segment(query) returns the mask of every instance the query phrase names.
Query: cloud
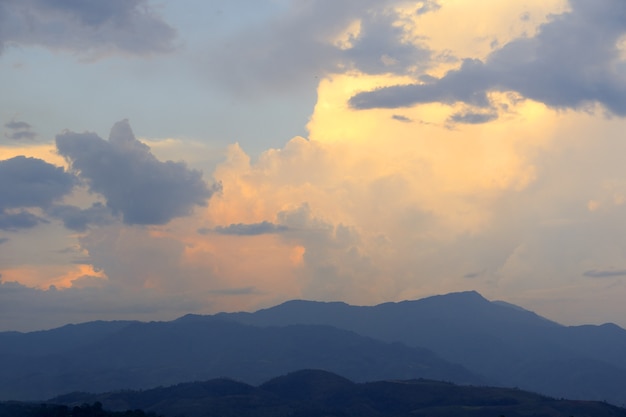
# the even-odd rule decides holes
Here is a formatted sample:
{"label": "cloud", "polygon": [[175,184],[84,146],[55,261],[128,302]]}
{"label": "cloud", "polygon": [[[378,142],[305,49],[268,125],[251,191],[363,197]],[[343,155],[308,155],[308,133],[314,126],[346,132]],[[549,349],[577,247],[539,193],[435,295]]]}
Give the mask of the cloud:
{"label": "cloud", "polygon": [[356,94],[348,101],[353,108],[360,109],[409,107],[416,104],[438,102],[449,104],[460,102],[479,107],[486,107],[490,105],[488,93],[495,91],[513,91],[557,109],[580,109],[594,103],[600,103],[613,114],[626,117],[626,77],[623,70],[626,66],[619,43],[626,32],[622,17],[626,11],[626,4],[619,0],[605,0],[591,4],[583,0],[570,0],[571,11],[552,16],[551,20],[541,26],[535,36],[515,39],[492,52],[484,61],[477,59],[465,59],[460,68],[449,71],[443,76],[412,84],[390,86]]}
{"label": "cloud", "polygon": [[0,160],[0,213],[0,229],[14,231],[21,229],[31,228],[44,221],[44,219],[26,210],[26,208],[39,208],[44,209],[50,207],[53,203],[71,192],[76,182],[76,178],[62,169],[39,159],[19,156],[5,160]]}
{"label": "cloud", "polygon": [[70,192],[76,183],[75,176],[65,172],[63,168],[52,165],[40,159],[19,156],[5,160],[0,160],[0,196],[0,210],[11,208],[28,207],[35,207],[44,208],[49,206],[54,202]]}
{"label": "cloud", "polygon": [[424,1],[421,1],[416,11],[416,14],[421,15],[426,13],[435,11],[440,10],[441,6],[437,0],[428,0]]}
{"label": "cloud", "polygon": [[20,140],[24,139],[29,140],[33,140],[38,135],[32,131],[32,126],[26,122],[12,120],[6,123],[5,123],[4,127],[12,131],[9,133],[5,133],[5,137],[12,140]]}
{"label": "cloud", "polygon": [[[5,243],[9,241],[9,238],[0,237],[0,245]],[[1,278],[1,273],[0,276]]]}
{"label": "cloud", "polygon": [[19,130],[22,129],[30,129],[32,126],[26,122],[22,121],[18,121],[12,120],[8,122],[4,124],[4,126],[9,129]]}
{"label": "cloud", "polygon": [[21,210],[16,212],[10,212],[0,211],[0,230],[13,231],[24,229],[33,228],[41,222],[45,222],[45,220],[25,210]]}
{"label": "cloud", "polygon": [[200,171],[189,169],[184,162],[160,161],[150,152],[150,148],[135,138],[127,120],[114,124],[108,141],[102,139],[93,133],[82,133],[66,132],[56,136],[57,149],[68,161],[75,172],[86,181],[91,191],[103,195],[106,199],[106,205],[116,214],[122,214],[125,224],[164,224],[175,218],[189,215],[195,206],[205,206],[207,201],[215,191],[219,190],[219,185],[208,186],[204,181]]}
{"label": "cloud", "polygon": [[450,116],[448,120],[449,122],[454,124],[458,123],[467,124],[480,124],[489,122],[498,118],[498,114],[494,112],[492,113],[485,113],[463,112],[458,112]]}
{"label": "cloud", "polygon": [[114,219],[109,208],[98,202],[85,209],[74,206],[68,205],[55,205],[49,208],[46,212],[50,216],[58,218],[62,220],[66,228],[81,232],[86,230],[91,225],[106,225],[112,223]]}
{"label": "cloud", "polygon": [[253,295],[259,294],[259,290],[254,287],[243,287],[239,288],[232,288],[212,290],[209,292],[212,294],[227,296]]}
{"label": "cloud", "polygon": [[0,51],[7,46],[23,46],[38,45],[53,49],[66,50],[96,57],[102,53],[117,52],[140,55],[165,52],[172,50],[176,32],[159,17],[147,0],[70,1],[52,0],[21,0],[19,1],[5,1],[0,4],[0,25],[3,29],[0,35]]}
{"label": "cloud", "polygon": [[[411,37],[406,26],[399,23],[403,18],[397,9],[407,4],[399,0],[349,0],[337,2],[290,2],[283,12],[269,21],[251,25],[225,39],[220,39],[220,44],[213,47],[210,52],[209,73],[223,84],[241,93],[260,90],[289,91],[307,84],[313,88],[318,79],[328,74],[355,70],[370,74],[396,73],[403,74],[427,67],[430,59],[430,51],[421,44],[406,40]],[[436,9],[434,2],[423,2],[420,11],[424,13]]]}
{"label": "cloud", "polygon": [[626,269],[619,270],[613,269],[604,269],[606,270],[598,269],[591,269],[593,270],[588,270],[583,273],[584,276],[594,278],[617,277],[621,277],[626,276]]}
{"label": "cloud", "polygon": [[264,222],[249,224],[245,224],[239,223],[230,225],[225,227],[217,226],[214,231],[217,233],[227,235],[232,235],[251,236],[265,234],[281,233],[290,229],[287,226],[275,224],[267,221],[262,221]]}
{"label": "cloud", "polygon": [[390,117],[394,120],[402,122],[409,123],[413,122],[413,120],[405,116],[397,114],[395,114]]}

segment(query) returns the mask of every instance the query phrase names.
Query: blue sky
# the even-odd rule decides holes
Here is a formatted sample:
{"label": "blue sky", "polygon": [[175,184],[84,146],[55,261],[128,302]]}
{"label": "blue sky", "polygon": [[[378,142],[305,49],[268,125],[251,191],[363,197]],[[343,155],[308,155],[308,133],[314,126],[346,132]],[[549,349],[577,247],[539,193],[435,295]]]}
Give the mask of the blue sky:
{"label": "blue sky", "polygon": [[95,319],[170,319],[184,314],[257,309],[295,298],[373,304],[472,289],[489,298],[510,301],[566,324],[616,322],[625,327],[626,265],[626,169],[623,164],[626,105],[626,7],[621,0],[542,0],[469,2],[462,0],[342,0],[337,2],[280,0],[179,1],[121,0],[102,1],[8,0],[0,3],[0,308],[0,330],[31,330]]}

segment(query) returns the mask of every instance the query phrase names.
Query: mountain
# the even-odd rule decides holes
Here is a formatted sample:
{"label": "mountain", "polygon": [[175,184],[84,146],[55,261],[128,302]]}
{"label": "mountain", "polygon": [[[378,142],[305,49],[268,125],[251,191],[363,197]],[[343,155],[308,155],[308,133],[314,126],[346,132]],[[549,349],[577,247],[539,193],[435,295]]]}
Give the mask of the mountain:
{"label": "mountain", "polygon": [[98,392],[120,389],[137,389],[226,376],[252,385],[297,369],[314,368],[331,371],[358,382],[380,379],[426,378],[460,383],[516,387],[560,398],[607,401],[619,405],[626,404],[626,331],[614,324],[573,326],[563,326],[517,306],[499,301],[489,301],[476,292],[462,292],[416,300],[370,306],[353,306],[338,302],[291,301],[252,313],[220,313],[212,316],[188,315],[170,322],[96,322],[66,326],[48,331],[27,333],[7,332],[0,334],[0,399],[40,399],[75,390]]}
{"label": "mountain", "polygon": [[612,324],[597,326],[564,326],[508,303],[490,301],[472,291],[431,297],[419,300],[380,304],[376,306],[352,306],[338,302],[289,301],[275,307],[251,313],[219,313],[217,317],[257,326],[281,326],[299,323],[330,325],[387,342],[399,342],[432,350],[450,362],[458,363],[502,386],[514,386],[560,397],[605,400],[618,404],[626,404],[626,354],[626,330]]}
{"label": "mountain", "polygon": [[226,379],[189,383],[143,391],[129,391],[98,394],[73,393],[55,398],[49,402],[71,406],[95,402],[101,403],[104,408],[114,410],[140,409],[170,417],[184,415],[188,417],[266,417],[309,417],[326,416],[349,417],[465,417],[502,416],[512,417],[531,416],[562,417],[572,416],[626,417],[626,410],[601,402],[558,400],[517,389],[467,386],[427,380],[381,381],[358,383],[328,372],[317,370],[301,370],[267,381],[257,387]]}
{"label": "mountain", "polygon": [[[0,348],[0,399],[25,400],[41,399],[76,390],[98,392],[122,389],[143,389],[163,385],[228,376],[249,383],[260,383],[272,377],[303,368],[320,368],[339,373],[357,381],[393,378],[416,378],[420,377],[468,383],[482,383],[486,381],[459,366],[445,361],[427,349],[411,347],[398,343],[387,343],[344,330],[322,325],[293,325],[281,327],[257,327],[210,317],[197,320],[188,318],[169,322],[120,322],[107,326],[99,322],[78,326],[85,332],[85,339],[70,346],[63,339],[69,336],[67,327],[35,334],[21,334],[21,338],[14,334],[0,336],[13,338],[12,344]],[[28,346],[34,338],[40,346]],[[49,353],[45,346],[51,346]]]}

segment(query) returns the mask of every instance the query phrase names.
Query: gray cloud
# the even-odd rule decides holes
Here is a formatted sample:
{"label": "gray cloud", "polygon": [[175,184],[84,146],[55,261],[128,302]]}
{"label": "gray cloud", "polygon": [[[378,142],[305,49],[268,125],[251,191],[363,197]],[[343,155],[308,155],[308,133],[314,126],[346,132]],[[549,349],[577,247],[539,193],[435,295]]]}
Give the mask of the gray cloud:
{"label": "gray cloud", "polygon": [[452,115],[447,121],[452,123],[473,124],[480,124],[489,122],[498,118],[498,114],[496,112],[484,113],[464,112],[460,112]]}
{"label": "gray cloud", "polygon": [[[9,238],[0,237],[0,245],[5,243],[9,241]],[[0,276],[1,278],[1,273]]]}
{"label": "gray cloud", "polygon": [[122,214],[125,224],[165,224],[173,218],[189,215],[195,206],[205,206],[207,201],[215,191],[219,189],[219,185],[207,186],[200,171],[189,169],[184,162],[160,161],[150,152],[150,148],[136,139],[127,120],[114,124],[108,142],[93,133],[82,133],[66,132],[56,137],[56,145],[59,153],[65,157],[81,178],[85,179],[91,191],[99,193],[106,198],[106,205],[116,214]]}
{"label": "gray cloud", "polygon": [[[389,6],[402,3],[397,0],[346,0],[333,2],[320,1],[300,2],[291,2],[284,12],[270,21],[264,21],[232,36],[210,50],[209,73],[223,85],[244,92],[268,89],[293,92],[294,88],[309,84],[313,87],[318,83],[317,78],[330,73],[356,69],[370,74],[389,73],[403,74],[415,71],[416,67],[427,67],[430,57],[430,51],[424,47],[405,42],[404,28],[394,24],[398,17]],[[337,45],[332,42],[344,33],[347,27],[358,19],[361,25],[359,34],[348,39],[344,45]],[[434,2],[426,2],[424,12],[435,9]]]}
{"label": "gray cloud", "polygon": [[626,269],[617,270],[615,269],[608,269],[604,270],[595,269],[589,270],[584,272],[583,275],[587,277],[596,278],[619,277],[626,276]]}
{"label": "gray cloud", "polygon": [[18,121],[12,120],[9,122],[5,123],[5,127],[9,129],[15,130],[24,129],[30,129],[32,126],[26,122],[22,121]]}
{"label": "gray cloud", "polygon": [[395,114],[390,117],[394,120],[402,122],[409,123],[413,122],[413,120],[405,116],[397,114]]}
{"label": "gray cloud", "polygon": [[46,220],[29,212],[24,208],[47,208],[72,190],[76,182],[75,177],[65,172],[63,168],[52,165],[40,159],[20,156],[0,161],[0,229],[13,231],[33,227]]}
{"label": "gray cloud", "polygon": [[38,45],[54,49],[59,49],[91,54],[98,54],[104,52],[121,52],[135,54],[145,54],[172,50],[175,31],[158,16],[147,0],[9,0],[0,2],[0,52],[5,45]]}
{"label": "gray cloud", "polygon": [[32,127],[28,122],[12,120],[6,123],[5,123],[4,127],[10,130],[10,132],[5,133],[5,137],[12,140],[20,140],[24,139],[29,140],[33,140],[37,135],[32,129]]}
{"label": "gray cloud", "polygon": [[45,222],[45,220],[25,210],[21,210],[17,212],[10,212],[0,211],[0,230],[15,231],[34,227],[41,222]]}
{"label": "gray cloud", "polygon": [[465,60],[459,69],[450,71],[441,78],[426,80],[416,84],[392,86],[358,94],[350,98],[350,105],[356,109],[405,107],[420,103],[437,102],[449,103],[462,102],[476,106],[484,107],[489,105],[486,93],[490,91],[515,91],[528,98],[542,102],[551,107],[576,109],[583,108],[591,103],[599,103],[618,116],[626,116],[626,78],[622,69],[626,64],[620,57],[618,41],[626,32],[623,20],[626,10],[626,3],[620,0],[604,0],[592,3],[584,0],[570,0],[571,11],[552,17],[550,21],[541,26],[536,36],[529,38],[519,38],[491,53],[485,62],[478,60]]}
{"label": "gray cloud", "polygon": [[45,208],[71,191],[76,182],[75,177],[61,169],[40,159],[20,156],[6,160],[0,160],[0,206],[0,210],[23,207],[34,207]]}
{"label": "gray cloud", "polygon": [[232,224],[225,227],[217,226],[214,231],[219,234],[230,235],[250,236],[255,235],[280,233],[287,231],[289,228],[283,225],[277,225],[267,221],[260,222],[262,223],[244,224],[240,223],[238,224]]}
{"label": "gray cloud", "polygon": [[12,140],[32,140],[36,138],[37,134],[34,132],[27,130],[19,130],[21,131],[17,131],[5,134],[5,137]]}
{"label": "gray cloud", "polygon": [[62,220],[66,228],[81,232],[87,230],[90,225],[104,225],[112,223],[114,220],[109,209],[101,203],[95,203],[90,207],[83,209],[75,206],[67,205],[55,205],[49,208],[46,213],[51,216]]}

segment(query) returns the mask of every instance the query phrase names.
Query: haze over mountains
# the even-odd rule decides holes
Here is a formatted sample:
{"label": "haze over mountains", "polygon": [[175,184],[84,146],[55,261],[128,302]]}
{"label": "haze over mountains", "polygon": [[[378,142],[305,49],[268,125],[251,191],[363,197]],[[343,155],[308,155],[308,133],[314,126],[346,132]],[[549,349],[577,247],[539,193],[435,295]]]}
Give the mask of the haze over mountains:
{"label": "haze over mountains", "polygon": [[189,381],[228,377],[250,384],[258,384],[277,376],[300,369],[315,368],[334,372],[357,382],[378,380],[425,378],[467,384],[517,387],[557,397],[608,401],[619,405],[626,404],[626,330],[610,324],[599,326],[562,326],[516,306],[487,300],[476,292],[463,292],[398,303],[387,303],[371,307],[356,307],[341,303],[293,301],[253,313],[222,313],[212,316],[187,315],[171,322],[94,322],[31,333],[0,332],[0,399],[43,399],[72,391],[102,392],[123,389],[143,389]]}

